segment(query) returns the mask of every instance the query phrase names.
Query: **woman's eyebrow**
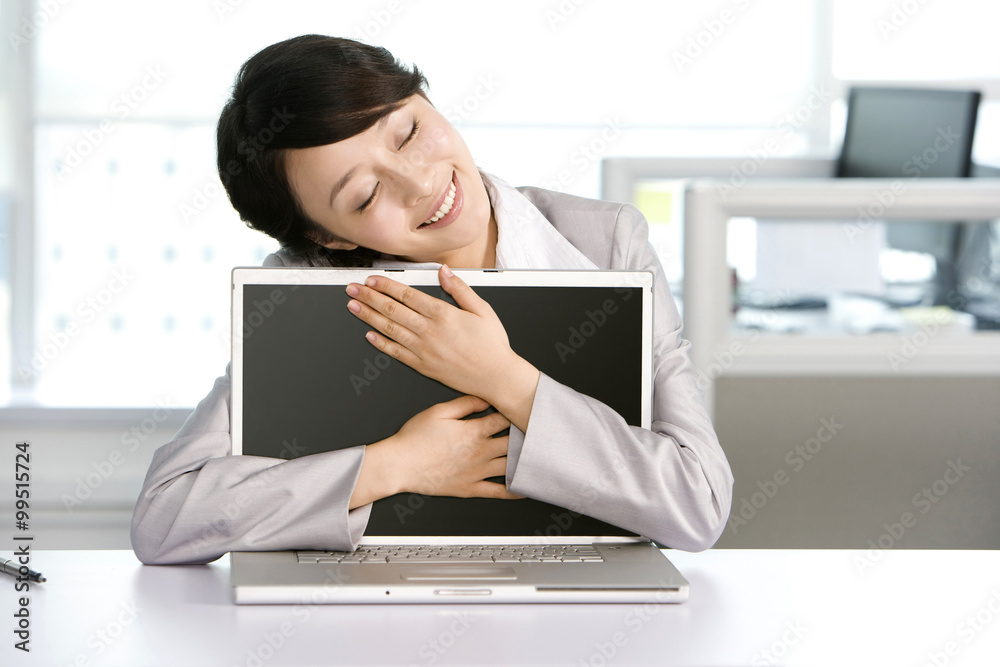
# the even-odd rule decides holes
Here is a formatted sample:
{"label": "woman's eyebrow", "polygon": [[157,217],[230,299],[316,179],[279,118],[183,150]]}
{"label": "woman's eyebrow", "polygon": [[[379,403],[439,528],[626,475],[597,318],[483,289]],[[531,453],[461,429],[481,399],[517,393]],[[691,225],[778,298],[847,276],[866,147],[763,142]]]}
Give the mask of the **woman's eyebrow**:
{"label": "woman's eyebrow", "polygon": [[335,197],[343,188],[352,176],[356,170],[356,167],[352,167],[337,184],[333,185],[328,204],[331,209],[333,206],[333,201]]}
{"label": "woman's eyebrow", "polygon": [[[332,188],[328,204],[331,209],[333,206],[333,201],[337,194],[342,190],[353,175],[357,168],[356,166],[350,169]],[[384,130],[388,122],[389,118],[392,114],[391,113],[383,116],[378,120],[375,126],[376,130],[376,134],[381,134]]]}

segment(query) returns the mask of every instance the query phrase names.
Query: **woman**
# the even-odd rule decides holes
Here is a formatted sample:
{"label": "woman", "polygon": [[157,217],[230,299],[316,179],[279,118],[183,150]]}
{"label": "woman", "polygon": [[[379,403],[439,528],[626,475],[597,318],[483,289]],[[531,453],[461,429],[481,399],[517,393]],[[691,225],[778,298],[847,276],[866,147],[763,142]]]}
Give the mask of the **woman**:
{"label": "woman", "polygon": [[[676,548],[699,550],[711,547],[723,530],[731,504],[732,474],[701,400],[679,317],[640,213],[631,206],[589,200],[532,188],[515,189],[478,170],[460,135],[426,98],[424,76],[399,64],[387,51],[348,40],[309,34],[270,46],[244,63],[218,125],[218,167],[232,204],[247,224],[276,238],[283,248],[265,260],[265,266],[433,266],[458,308],[381,276],[348,287],[350,310],[372,328],[367,337],[374,347],[467,395],[416,414],[396,435],[381,442],[289,460],[230,455],[229,373],[220,378],[173,440],[156,452],[133,516],[131,543],[144,563],[205,563],[233,550],[354,549],[363,534],[372,501],[403,491],[464,497],[537,498],[619,525]],[[488,306],[448,268],[643,269],[655,273],[653,430],[629,426],[608,407],[548,378],[511,350],[502,325]],[[498,412],[475,419],[461,419],[490,405]],[[505,474],[506,485],[487,481]],[[490,437],[510,426],[510,436]]]}

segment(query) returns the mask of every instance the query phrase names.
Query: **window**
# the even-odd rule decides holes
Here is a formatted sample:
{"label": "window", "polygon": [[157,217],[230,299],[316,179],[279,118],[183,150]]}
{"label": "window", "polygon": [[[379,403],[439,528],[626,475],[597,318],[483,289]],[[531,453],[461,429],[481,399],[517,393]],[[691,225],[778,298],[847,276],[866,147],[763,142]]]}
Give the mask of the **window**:
{"label": "window", "polygon": [[779,148],[784,155],[827,145],[825,111],[798,122],[794,114],[825,82],[823,2],[727,0],[708,4],[634,0],[616,3],[521,0],[484,5],[453,0],[338,2],[291,0],[279,4],[221,0],[42,2],[0,0],[0,17],[10,46],[0,58],[1,90],[0,129],[16,149],[0,159],[0,225],[4,200],[12,203],[9,225],[21,244],[11,267],[13,314],[0,333],[11,379],[30,399],[51,405],[194,405],[228,361],[229,300],[228,275],[233,265],[258,264],[275,243],[244,227],[229,205],[214,170],[214,125],[239,64],[262,47],[299,33],[318,32],[368,40],[419,66],[431,80],[430,98],[461,130],[481,166],[513,184],[536,184],[587,196],[599,196],[600,160],[613,155],[714,155],[747,152],[787,125],[793,130]]}
{"label": "window", "polygon": [[887,82],[924,87],[965,88],[982,90],[984,99],[980,110],[974,154],[978,161],[1000,165],[1000,58],[995,47],[995,27],[1000,21],[1000,4],[986,0],[956,0],[946,3],[927,2],[923,0],[839,0],[833,2],[832,67],[834,76],[841,81],[862,83]]}

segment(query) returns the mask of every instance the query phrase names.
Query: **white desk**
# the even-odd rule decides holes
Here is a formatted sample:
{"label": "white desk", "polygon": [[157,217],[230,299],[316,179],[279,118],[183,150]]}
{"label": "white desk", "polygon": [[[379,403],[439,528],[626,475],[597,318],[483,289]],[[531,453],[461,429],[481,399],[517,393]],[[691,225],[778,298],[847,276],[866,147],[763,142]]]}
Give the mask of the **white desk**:
{"label": "white desk", "polygon": [[996,665],[1000,659],[1000,552],[889,551],[861,572],[856,562],[866,551],[754,551],[720,550],[696,554],[668,552],[691,583],[691,599],[685,604],[656,606],[600,605],[319,606],[236,607],[230,600],[228,557],[207,567],[144,567],[127,551],[36,552],[31,566],[50,580],[31,589],[31,655],[13,649],[14,579],[3,584],[0,665],[246,665],[392,664],[415,665],[490,664],[586,665],[637,664],[675,665],[949,665]]}

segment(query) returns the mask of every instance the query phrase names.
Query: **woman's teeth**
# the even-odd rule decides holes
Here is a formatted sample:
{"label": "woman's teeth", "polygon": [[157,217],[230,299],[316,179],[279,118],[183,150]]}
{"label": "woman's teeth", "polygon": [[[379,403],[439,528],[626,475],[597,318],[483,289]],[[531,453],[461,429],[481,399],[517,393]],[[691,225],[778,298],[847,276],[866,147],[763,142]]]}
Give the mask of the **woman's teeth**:
{"label": "woman's teeth", "polygon": [[456,186],[454,182],[452,182],[448,193],[442,205],[439,209],[428,221],[424,222],[421,226],[435,223],[449,213],[454,203],[456,191]]}

